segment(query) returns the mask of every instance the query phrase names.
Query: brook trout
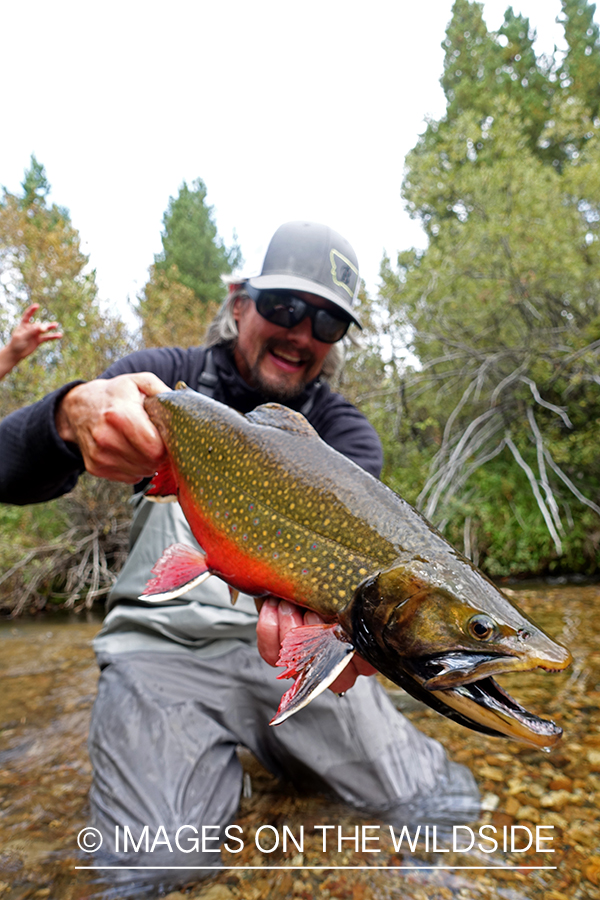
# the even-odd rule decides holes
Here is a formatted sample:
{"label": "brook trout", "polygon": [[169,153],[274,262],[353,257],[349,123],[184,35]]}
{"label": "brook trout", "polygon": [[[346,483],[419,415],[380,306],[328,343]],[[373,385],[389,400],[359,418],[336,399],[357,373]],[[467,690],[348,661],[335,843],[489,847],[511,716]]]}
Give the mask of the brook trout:
{"label": "brook trout", "polygon": [[529,713],[500,688],[490,676],[536,668],[563,670],[570,662],[570,653],[545,635],[413,508],[382,483],[325,443],[302,415],[278,404],[264,404],[245,416],[180,384],[176,390],[145,399],[145,407],[168,449],[168,461],[158,473],[146,495],[178,499],[189,524],[204,553],[178,544],[168,548],[157,564],[141,599],[159,601],[179,596],[211,574],[228,583],[233,596],[240,591],[258,597],[275,596],[318,612],[326,624],[293,629],[285,639],[278,664],[288,666],[280,677],[295,677],[294,685],[285,694],[272,724],[279,724],[327,687],[356,653],[413,696],[449,718],[485,734],[503,735],[547,749],[557,742],[562,732],[558,726]]}

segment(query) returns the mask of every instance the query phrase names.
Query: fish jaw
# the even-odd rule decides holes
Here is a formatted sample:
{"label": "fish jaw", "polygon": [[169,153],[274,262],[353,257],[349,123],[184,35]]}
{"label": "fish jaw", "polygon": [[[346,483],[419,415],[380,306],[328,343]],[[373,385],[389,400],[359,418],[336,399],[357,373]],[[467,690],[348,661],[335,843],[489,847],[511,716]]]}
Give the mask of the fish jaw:
{"label": "fish jaw", "polygon": [[[351,631],[357,651],[389,679],[438,712],[474,730],[492,735],[508,737],[543,749],[553,747],[563,733],[555,723],[541,719],[523,708],[493,680],[492,675],[543,668],[550,671],[563,670],[571,663],[571,656],[566,649],[552,640],[531,622],[489,582],[475,570],[461,577],[461,596],[449,589],[452,579],[429,570],[429,581],[424,578],[423,561],[419,560],[373,576],[358,588],[351,606]],[[489,640],[477,640],[468,625],[479,616],[491,623]]]}
{"label": "fish jaw", "polygon": [[553,721],[540,718],[519,705],[491,676],[455,689],[431,692],[439,702],[459,714],[462,720],[466,720],[470,723],[469,727],[488,733],[507,737],[543,750],[549,750],[556,746],[562,735],[562,729]]}
{"label": "fish jaw", "polygon": [[520,671],[529,671],[538,668],[551,672],[562,671],[572,663],[572,657],[568,650],[543,635],[547,646],[543,654],[538,646],[532,654],[508,655],[467,652],[447,653],[416,661],[411,668],[417,669],[424,687],[428,690],[446,690],[476,682],[489,676]]}

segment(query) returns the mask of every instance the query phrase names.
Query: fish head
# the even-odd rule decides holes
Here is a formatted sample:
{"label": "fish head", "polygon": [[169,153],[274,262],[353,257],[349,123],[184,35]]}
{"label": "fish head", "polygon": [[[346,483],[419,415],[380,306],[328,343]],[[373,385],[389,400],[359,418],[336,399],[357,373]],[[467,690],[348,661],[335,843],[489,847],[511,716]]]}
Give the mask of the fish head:
{"label": "fish head", "polygon": [[553,671],[565,669],[571,661],[570,652],[550,638],[523,613],[476,568],[457,554],[442,563],[419,558],[403,560],[367,579],[357,590],[352,610],[354,634],[357,650],[391,680],[442,713],[480,731],[514,737],[541,747],[551,746],[560,737],[561,729],[530,714],[509,697],[490,676],[540,668]]}

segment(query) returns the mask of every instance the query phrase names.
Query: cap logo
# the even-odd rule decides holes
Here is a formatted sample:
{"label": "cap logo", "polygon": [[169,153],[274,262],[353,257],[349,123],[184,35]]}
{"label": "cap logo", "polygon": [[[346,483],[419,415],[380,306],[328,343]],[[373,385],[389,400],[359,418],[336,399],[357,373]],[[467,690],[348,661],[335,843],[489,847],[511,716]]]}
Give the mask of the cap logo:
{"label": "cap logo", "polygon": [[345,290],[352,300],[354,296],[354,290],[358,274],[358,270],[345,256],[335,249],[330,250],[331,271],[332,279],[335,284]]}

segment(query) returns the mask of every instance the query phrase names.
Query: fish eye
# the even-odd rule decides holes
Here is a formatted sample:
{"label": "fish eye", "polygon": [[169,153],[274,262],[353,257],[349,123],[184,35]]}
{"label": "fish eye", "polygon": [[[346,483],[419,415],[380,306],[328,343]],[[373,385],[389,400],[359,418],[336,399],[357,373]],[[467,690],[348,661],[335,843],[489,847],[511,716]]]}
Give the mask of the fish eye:
{"label": "fish eye", "polygon": [[489,640],[495,634],[495,623],[488,615],[479,614],[474,616],[468,621],[467,626],[469,632],[476,640],[485,641]]}

